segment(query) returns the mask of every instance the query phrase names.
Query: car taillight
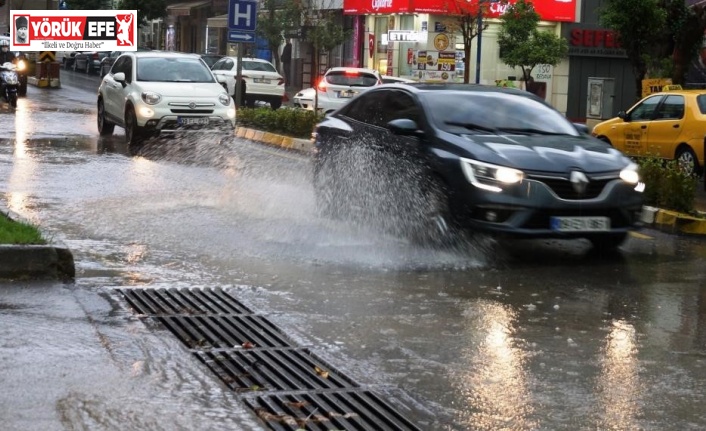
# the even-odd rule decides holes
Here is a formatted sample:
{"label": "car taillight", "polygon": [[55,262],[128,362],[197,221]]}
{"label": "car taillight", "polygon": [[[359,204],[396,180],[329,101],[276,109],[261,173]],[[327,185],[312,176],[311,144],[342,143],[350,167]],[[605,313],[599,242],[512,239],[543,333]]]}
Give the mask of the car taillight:
{"label": "car taillight", "polygon": [[319,82],[317,86],[317,90],[321,92],[326,92],[326,83],[324,79],[322,78]]}
{"label": "car taillight", "polygon": [[92,55],[93,59],[97,59],[95,60],[99,59],[99,54],[97,53],[93,53]]}
{"label": "car taillight", "polygon": [[347,70],[343,73],[346,75],[353,76],[358,76],[360,72],[356,71]]}
{"label": "car taillight", "polygon": [[284,85],[284,81],[285,82],[283,78],[279,78],[281,79],[278,79],[278,84],[276,85]]}

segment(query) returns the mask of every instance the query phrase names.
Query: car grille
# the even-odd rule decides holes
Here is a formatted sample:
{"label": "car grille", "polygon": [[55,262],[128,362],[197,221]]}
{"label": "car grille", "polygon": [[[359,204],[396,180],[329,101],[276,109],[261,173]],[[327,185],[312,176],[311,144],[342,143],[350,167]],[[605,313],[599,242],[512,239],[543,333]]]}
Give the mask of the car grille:
{"label": "car grille", "polygon": [[616,179],[617,178],[597,179],[599,180],[592,179],[587,185],[586,189],[583,193],[579,193],[574,189],[572,184],[568,179],[558,178],[534,177],[530,176],[529,178],[543,183],[553,191],[556,195],[562,199],[571,200],[578,200],[593,199],[599,196],[608,183]]}
{"label": "car grille", "polygon": [[212,114],[214,111],[215,104],[209,102],[205,103],[185,102],[170,102],[169,104],[171,112],[175,114]]}
{"label": "car grille", "polygon": [[175,114],[211,114],[215,111],[212,109],[171,109],[171,112]]}

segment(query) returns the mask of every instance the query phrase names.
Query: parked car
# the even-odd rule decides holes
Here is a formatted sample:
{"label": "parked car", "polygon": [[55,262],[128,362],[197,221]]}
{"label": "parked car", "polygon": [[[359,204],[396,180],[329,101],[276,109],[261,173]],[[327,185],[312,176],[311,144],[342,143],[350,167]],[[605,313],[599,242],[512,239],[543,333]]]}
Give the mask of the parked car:
{"label": "parked car", "polygon": [[293,97],[293,106],[313,111],[316,102],[315,98],[318,91],[318,101],[317,106],[319,110],[325,113],[333,112],[342,106],[355,96],[375,86],[383,83],[382,77],[377,71],[365,68],[347,67],[335,67],[327,70],[315,88],[308,88],[300,91]]}
{"label": "parked car", "polygon": [[638,166],[622,153],[604,142],[582,133],[560,113],[535,95],[518,89],[462,84],[387,84],[369,89],[323,120],[315,127],[314,184],[318,208],[325,216],[351,218],[366,223],[381,223],[385,230],[422,241],[449,243],[466,231],[524,238],[588,238],[597,249],[614,249],[622,243],[630,230],[639,227],[644,185],[639,181]]}
{"label": "parked car", "polygon": [[[111,71],[110,70],[115,61],[120,55],[127,51],[112,51],[101,59],[100,64],[100,74],[101,78]],[[137,51],[148,51],[151,49],[139,47],[138,46]]]}
{"label": "parked car", "polygon": [[167,133],[174,134],[198,133],[202,137],[205,131],[221,136],[232,136],[235,125],[235,107],[231,98],[217,81],[210,69],[195,55],[153,51],[125,52],[117,58],[109,74],[104,77],[98,89],[97,106],[97,124],[100,135],[111,135],[116,125],[125,129],[126,140],[130,146],[138,146],[147,138]]}
{"label": "parked car", "polygon": [[67,70],[73,69],[73,64],[75,56],[77,52],[75,51],[63,51],[58,53],[57,59],[60,59],[61,67]]}
{"label": "parked car", "polygon": [[75,71],[81,71],[87,74],[94,72],[99,73],[101,66],[101,60],[109,54],[108,52],[91,51],[93,52],[77,52],[73,58],[72,69]]}
{"label": "parked car", "polygon": [[223,55],[215,54],[200,54],[200,56],[204,61],[207,65],[207,66],[211,68],[217,61],[224,57]]}
{"label": "parked car", "polygon": [[617,117],[600,123],[593,128],[592,134],[631,156],[644,156],[653,155],[668,160],[677,160],[684,170],[700,175],[704,168],[706,109],[706,90],[684,90],[678,89],[649,95],[638,102],[626,112],[620,111]]}
{"label": "parked car", "polygon": [[[284,79],[277,71],[273,64],[265,60],[254,58],[243,58],[241,66],[243,103],[249,106],[254,106],[257,101],[269,103],[272,109],[277,109],[281,106],[285,90]],[[237,57],[223,57],[214,64],[211,69],[218,79],[232,96],[236,98]]]}

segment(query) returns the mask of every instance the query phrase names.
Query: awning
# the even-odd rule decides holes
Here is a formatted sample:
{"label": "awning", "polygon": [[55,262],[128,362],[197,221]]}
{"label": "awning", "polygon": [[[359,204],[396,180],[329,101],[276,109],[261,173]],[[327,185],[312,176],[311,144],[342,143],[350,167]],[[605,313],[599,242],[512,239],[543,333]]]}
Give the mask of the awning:
{"label": "awning", "polygon": [[193,2],[188,2],[172,4],[167,6],[167,15],[172,16],[189,16],[192,10],[210,6],[211,1],[197,1]]}
{"label": "awning", "polygon": [[214,16],[216,17],[211,17],[207,19],[207,26],[210,28],[227,28],[228,26],[228,14],[223,14],[225,15]]}

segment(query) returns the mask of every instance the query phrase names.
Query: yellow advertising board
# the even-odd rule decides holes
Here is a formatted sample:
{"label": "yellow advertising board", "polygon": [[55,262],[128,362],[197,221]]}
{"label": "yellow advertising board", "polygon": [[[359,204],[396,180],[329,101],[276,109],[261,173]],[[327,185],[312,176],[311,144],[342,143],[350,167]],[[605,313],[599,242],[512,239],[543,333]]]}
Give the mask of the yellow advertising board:
{"label": "yellow advertising board", "polygon": [[662,91],[665,86],[673,84],[671,78],[658,78],[654,79],[642,79],[642,97],[655,93]]}

